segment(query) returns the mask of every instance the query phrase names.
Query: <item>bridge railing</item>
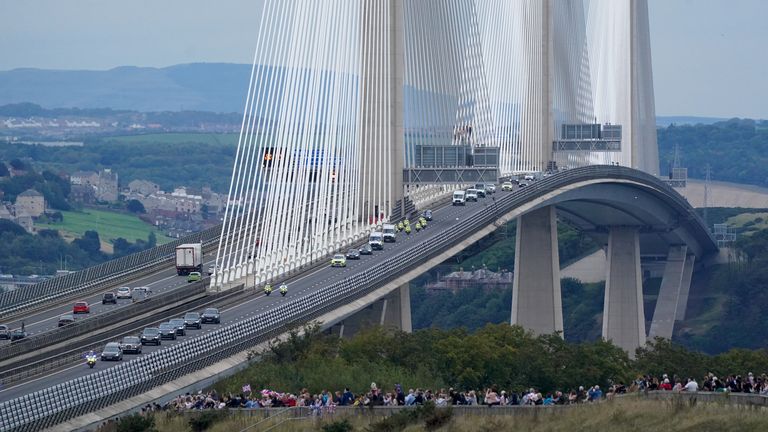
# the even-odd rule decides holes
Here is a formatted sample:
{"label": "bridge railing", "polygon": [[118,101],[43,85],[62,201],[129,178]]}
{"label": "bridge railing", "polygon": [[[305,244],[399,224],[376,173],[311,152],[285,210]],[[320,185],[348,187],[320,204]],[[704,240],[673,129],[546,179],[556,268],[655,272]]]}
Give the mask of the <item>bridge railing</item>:
{"label": "bridge railing", "polygon": [[134,274],[153,269],[174,259],[176,246],[180,244],[202,242],[204,247],[212,245],[217,242],[222,229],[220,224],[205,230],[160,246],[109,261],[83,270],[58,277],[27,287],[5,292],[0,294],[0,317],[4,317],[53,301],[102,288],[112,284],[129,273]]}
{"label": "bridge railing", "polygon": [[[398,255],[398,259],[380,263],[325,288],[285,302],[267,311],[165,349],[148,354],[131,361],[5,402],[0,405],[0,430],[32,430],[52,426],[77,416],[91,412],[145,392],[158,386],[211,365],[250,348],[298,324],[312,320],[373,290],[403,273],[438,255],[482,226],[494,223],[497,219],[515,208],[562,186],[570,181],[609,176],[616,177],[629,176],[629,172],[619,166],[612,170],[586,168],[570,170],[560,175],[544,179],[513,194],[503,194],[490,204],[486,199],[484,208],[467,223],[445,229],[437,236],[414,244]],[[56,399],[56,404],[46,403]]]}

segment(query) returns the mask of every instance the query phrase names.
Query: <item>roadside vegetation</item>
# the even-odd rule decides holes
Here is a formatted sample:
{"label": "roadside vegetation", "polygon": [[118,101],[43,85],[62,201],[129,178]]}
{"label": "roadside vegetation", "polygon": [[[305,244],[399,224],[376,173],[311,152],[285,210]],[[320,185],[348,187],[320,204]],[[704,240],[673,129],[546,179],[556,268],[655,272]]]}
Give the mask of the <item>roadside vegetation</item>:
{"label": "roadside vegetation", "polygon": [[[442,425],[435,427],[426,423],[434,417],[415,420],[396,430],[410,432],[496,432],[502,431],[587,432],[614,430],[642,432],[656,430],[668,432],[709,431],[726,432],[759,432],[768,427],[768,417],[759,409],[734,408],[726,405],[708,404],[691,405],[678,403],[643,400],[633,396],[601,404],[577,406],[569,409],[552,412],[533,409],[517,415],[503,416],[493,415],[488,411],[466,416],[452,415]],[[224,416],[204,430],[211,432],[228,432],[246,430],[267,430],[278,432],[303,432],[307,431],[330,432],[375,432],[389,430],[380,418],[368,416],[364,412],[346,417],[338,415],[331,418],[318,419],[311,417],[287,421],[282,417],[259,424],[260,429],[254,429],[253,425],[260,420],[261,416]],[[154,426],[158,432],[196,431],[190,424],[190,416],[161,413],[155,416]],[[126,429],[115,430],[128,432],[136,429]],[[108,432],[105,428],[99,432]]]}

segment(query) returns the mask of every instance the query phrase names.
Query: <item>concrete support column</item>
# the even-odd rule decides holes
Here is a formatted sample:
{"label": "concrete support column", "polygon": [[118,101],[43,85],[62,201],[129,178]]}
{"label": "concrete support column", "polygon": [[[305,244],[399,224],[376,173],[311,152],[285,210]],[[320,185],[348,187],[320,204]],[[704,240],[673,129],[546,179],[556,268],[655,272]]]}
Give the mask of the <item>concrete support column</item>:
{"label": "concrete support column", "polygon": [[683,272],[683,273],[675,318],[676,321],[684,320],[686,311],[692,277],[695,261],[695,255],[687,255]]}
{"label": "concrete support column", "polygon": [[607,340],[611,340],[616,345],[626,350],[634,358],[635,349],[645,344],[645,333],[644,310],[642,292],[642,276],[640,264],[640,257],[639,234],[638,229],[633,227],[610,227],[607,255],[607,277],[606,275],[602,336]]}
{"label": "concrete support column", "polygon": [[672,336],[686,260],[687,246],[683,245],[670,246],[668,253],[663,276],[648,336],[649,340],[659,337],[670,339]]}
{"label": "concrete support column", "polygon": [[519,325],[538,334],[549,334],[563,331],[563,326],[557,230],[556,211],[553,205],[521,215],[517,221],[517,228],[511,320],[511,325]]}
{"label": "concrete support column", "polygon": [[410,292],[409,285],[407,284],[395,290],[386,296],[378,300],[352,315],[333,325],[330,329],[331,334],[337,335],[340,337],[350,337],[354,335],[365,328],[378,325],[389,328],[395,328],[402,331],[408,332],[412,332],[412,327],[410,301]]}

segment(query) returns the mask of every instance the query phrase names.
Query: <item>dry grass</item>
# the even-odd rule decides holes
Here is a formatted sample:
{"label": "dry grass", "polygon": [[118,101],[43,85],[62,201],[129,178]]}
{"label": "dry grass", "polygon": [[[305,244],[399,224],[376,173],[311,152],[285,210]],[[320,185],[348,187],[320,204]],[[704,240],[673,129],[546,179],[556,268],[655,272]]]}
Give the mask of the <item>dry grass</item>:
{"label": "dry grass", "polygon": [[[693,406],[683,403],[643,400],[626,398],[597,405],[587,405],[554,412],[536,409],[525,410],[525,414],[501,416],[487,415],[455,416],[448,425],[437,430],[443,432],[490,432],[534,430],[544,432],[587,432],[619,430],[623,432],[634,431],[694,432],[765,431],[768,426],[768,409],[714,404],[700,404]],[[252,426],[248,431],[262,431],[274,426],[270,431],[278,432],[321,431],[320,427],[331,420],[310,418],[288,421],[276,426],[276,422],[266,421],[255,425],[258,417],[235,417],[217,423],[208,431],[215,432],[236,432]],[[157,419],[158,430],[162,432],[191,431],[184,417],[161,415]],[[356,431],[376,430],[370,417],[354,416],[349,418]],[[425,432],[423,424],[406,427],[405,432]]]}

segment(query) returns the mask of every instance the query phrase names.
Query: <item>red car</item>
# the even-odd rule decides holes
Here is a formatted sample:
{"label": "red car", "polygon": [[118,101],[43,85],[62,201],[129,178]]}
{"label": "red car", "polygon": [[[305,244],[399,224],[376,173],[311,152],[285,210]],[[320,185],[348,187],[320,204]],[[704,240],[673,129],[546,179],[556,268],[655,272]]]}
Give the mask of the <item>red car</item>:
{"label": "red car", "polygon": [[90,313],[90,308],[87,302],[81,301],[82,302],[77,302],[74,304],[73,311],[74,314],[83,313]]}

